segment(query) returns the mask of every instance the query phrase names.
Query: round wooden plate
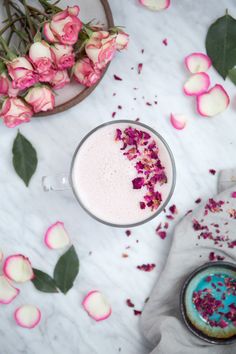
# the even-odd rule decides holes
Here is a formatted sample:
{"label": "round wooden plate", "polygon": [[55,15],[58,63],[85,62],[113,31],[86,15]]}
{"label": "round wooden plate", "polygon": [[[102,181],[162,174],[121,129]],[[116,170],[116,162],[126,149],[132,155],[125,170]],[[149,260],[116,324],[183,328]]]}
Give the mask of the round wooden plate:
{"label": "round wooden plate", "polygon": [[[56,99],[55,97],[56,105],[53,110],[45,112],[40,112],[33,117],[38,117],[47,116],[59,113],[64,111],[76,105],[85,99],[99,84],[108,69],[109,64],[104,71],[100,79],[94,86],[87,88],[73,81],[61,89],[56,91]],[[74,5],[78,3],[81,9],[80,18],[85,22],[93,19],[97,22],[105,26],[105,28],[113,27],[114,25],[113,16],[109,4],[108,0],[81,0],[79,1],[72,0],[68,1],[61,1],[60,4],[61,7]]]}

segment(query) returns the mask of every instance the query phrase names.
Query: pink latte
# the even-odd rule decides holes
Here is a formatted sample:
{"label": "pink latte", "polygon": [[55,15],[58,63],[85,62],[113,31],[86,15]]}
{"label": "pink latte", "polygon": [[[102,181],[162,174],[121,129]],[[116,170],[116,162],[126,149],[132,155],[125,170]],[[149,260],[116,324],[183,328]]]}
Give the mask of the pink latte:
{"label": "pink latte", "polygon": [[105,222],[121,226],[135,224],[144,221],[153,215],[159,209],[169,196],[172,187],[173,173],[172,162],[168,151],[164,144],[153,132],[146,128],[134,123],[118,122],[99,128],[86,139],[79,149],[75,158],[72,173],[72,181],[75,192],[83,206],[92,214],[97,218]]}

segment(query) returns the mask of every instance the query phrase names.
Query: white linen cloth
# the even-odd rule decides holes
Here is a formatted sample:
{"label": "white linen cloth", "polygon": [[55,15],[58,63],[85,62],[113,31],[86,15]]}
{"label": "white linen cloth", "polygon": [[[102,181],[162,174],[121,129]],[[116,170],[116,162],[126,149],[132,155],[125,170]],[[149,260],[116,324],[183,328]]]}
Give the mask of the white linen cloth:
{"label": "white linen cloth", "polygon": [[[175,229],[173,237],[173,241],[165,267],[158,280],[145,307],[140,320],[141,330],[145,337],[153,347],[152,354],[236,354],[236,344],[226,345],[213,345],[198,338],[189,331],[183,322],[181,317],[179,305],[180,301],[180,291],[183,283],[187,276],[196,268],[209,261],[209,256],[210,252],[220,256],[225,257],[225,261],[236,263],[236,245],[233,249],[228,247],[228,243],[236,240],[236,217],[230,216],[234,208],[236,211],[236,199],[232,197],[232,192],[236,190],[236,170],[228,170],[220,172],[218,187],[220,194],[213,198],[216,201],[222,200],[226,203],[221,207],[222,211],[216,212],[212,212],[208,210],[208,215],[204,216],[205,210],[205,203],[200,204],[193,212],[182,219]],[[202,230],[196,231],[193,228],[193,219],[197,220],[202,224],[207,225],[212,232],[214,237],[217,236],[216,227],[210,224],[219,224],[220,233],[217,235],[228,235],[229,241],[220,243],[224,246],[215,245],[213,240],[198,238]]]}

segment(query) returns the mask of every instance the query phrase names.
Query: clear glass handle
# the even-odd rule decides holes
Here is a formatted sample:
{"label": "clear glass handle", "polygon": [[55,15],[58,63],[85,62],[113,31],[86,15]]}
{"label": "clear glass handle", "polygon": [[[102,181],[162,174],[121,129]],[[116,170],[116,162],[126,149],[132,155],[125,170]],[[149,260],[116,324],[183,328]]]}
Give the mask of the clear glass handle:
{"label": "clear glass handle", "polygon": [[64,174],[57,174],[59,175],[51,176],[43,176],[42,179],[42,183],[43,189],[45,192],[52,191],[61,191],[71,189],[68,177]]}

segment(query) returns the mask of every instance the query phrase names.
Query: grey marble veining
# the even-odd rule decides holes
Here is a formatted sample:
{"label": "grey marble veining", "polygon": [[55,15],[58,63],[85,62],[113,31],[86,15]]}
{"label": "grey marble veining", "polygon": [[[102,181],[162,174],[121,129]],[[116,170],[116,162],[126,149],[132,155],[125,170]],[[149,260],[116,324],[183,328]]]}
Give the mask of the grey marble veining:
{"label": "grey marble veining", "polygon": [[[164,242],[155,235],[155,228],[164,218],[164,214],[142,227],[135,228],[128,239],[123,230],[107,227],[90,218],[78,205],[70,191],[55,193],[43,193],[41,186],[41,176],[68,171],[72,154],[81,138],[95,126],[110,120],[113,111],[117,111],[116,118],[125,118],[133,120],[140,116],[141,121],[150,125],[163,135],[170,145],[175,157],[177,166],[177,186],[172,201],[177,204],[180,217],[189,209],[194,207],[194,200],[200,197],[205,199],[216,191],[216,178],[208,173],[209,168],[221,169],[235,167],[236,134],[235,87],[228,81],[224,82],[213,68],[209,71],[213,84],[222,83],[231,97],[231,107],[223,114],[212,119],[202,118],[195,113],[194,100],[183,95],[182,86],[188,75],[183,64],[184,57],[194,51],[204,51],[204,41],[208,26],[215,19],[224,14],[226,8],[236,17],[236,5],[234,0],[198,0],[173,0],[169,10],[158,13],[150,12],[139,6],[136,0],[110,0],[116,24],[125,25],[132,38],[128,52],[121,53],[112,63],[104,79],[94,93],[79,105],[54,117],[33,119],[31,123],[20,127],[21,132],[36,146],[39,159],[37,171],[27,190],[13,170],[11,148],[17,129],[8,129],[0,124],[0,226],[1,248],[5,254],[22,253],[30,257],[35,267],[51,273],[61,252],[48,250],[43,243],[43,236],[47,227],[58,219],[64,221],[80,259],[80,273],[73,288],[66,296],[45,294],[36,291],[31,283],[20,286],[22,294],[9,305],[0,307],[0,354],[116,354],[120,349],[122,354],[147,354],[150,350],[138,330],[138,319],[124,302],[129,297],[140,310],[165,262],[171,240],[171,232]],[[80,304],[84,296],[90,289],[99,289],[108,297],[112,305],[113,313],[109,320],[97,323],[87,316]],[[16,326],[13,319],[14,308],[23,303],[31,303],[39,306],[42,312],[42,322],[32,332]],[[169,122],[170,112],[185,113],[189,118],[187,129],[180,132],[173,129]],[[139,272],[136,265],[150,262],[158,265],[152,273]],[[142,74],[137,74],[137,63],[144,63]],[[159,105],[147,106],[146,101],[153,102],[156,98]],[[129,245],[128,258],[120,257]],[[121,76],[124,81],[114,81],[113,74]],[[168,38],[168,46],[163,46],[163,38]],[[122,110],[117,110],[117,105],[122,105]]]}

